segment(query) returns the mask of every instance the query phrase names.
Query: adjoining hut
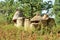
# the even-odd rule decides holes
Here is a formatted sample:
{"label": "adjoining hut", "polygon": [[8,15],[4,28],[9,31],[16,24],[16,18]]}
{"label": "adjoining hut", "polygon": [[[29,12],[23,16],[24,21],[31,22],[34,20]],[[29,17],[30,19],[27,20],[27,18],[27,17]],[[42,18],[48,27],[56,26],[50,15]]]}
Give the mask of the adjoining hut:
{"label": "adjoining hut", "polygon": [[45,13],[42,17],[42,20],[48,20],[49,18],[50,17],[46,14]]}
{"label": "adjoining hut", "polygon": [[48,26],[50,26],[53,25],[51,26],[55,25],[55,21],[52,17],[51,19],[47,14],[44,14],[42,17],[41,21],[43,25]]}
{"label": "adjoining hut", "polygon": [[30,20],[31,22],[30,27],[34,27],[38,29],[40,24],[39,23],[41,19],[40,13],[38,12],[36,12],[36,15]]}
{"label": "adjoining hut", "polygon": [[44,28],[42,29],[49,30],[49,32],[51,32],[54,25],[55,27],[56,25],[55,20],[52,18],[51,18],[46,14],[45,13],[42,17],[41,22],[41,26]]}
{"label": "adjoining hut", "polygon": [[45,27],[48,25],[47,21],[49,18],[50,17],[46,14],[44,14],[41,19],[41,24],[44,28]]}

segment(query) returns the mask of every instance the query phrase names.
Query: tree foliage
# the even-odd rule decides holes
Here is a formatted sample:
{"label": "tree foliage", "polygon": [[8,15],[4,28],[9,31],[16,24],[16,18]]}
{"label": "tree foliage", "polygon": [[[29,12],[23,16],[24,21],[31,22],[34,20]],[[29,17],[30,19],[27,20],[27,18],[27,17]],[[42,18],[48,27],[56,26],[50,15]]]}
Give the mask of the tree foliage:
{"label": "tree foliage", "polygon": [[29,18],[34,16],[34,14],[33,13],[37,11],[40,11],[40,13],[42,9],[49,9],[50,7],[48,3],[47,2],[43,3],[41,1],[43,0],[15,0],[17,1],[11,0],[7,0],[0,2],[0,6],[1,4],[0,9],[2,9],[3,12],[4,10],[5,15],[8,15],[6,16],[8,21],[11,22],[13,15],[15,12],[16,8],[20,8],[19,9],[24,11],[24,14],[26,18]]}

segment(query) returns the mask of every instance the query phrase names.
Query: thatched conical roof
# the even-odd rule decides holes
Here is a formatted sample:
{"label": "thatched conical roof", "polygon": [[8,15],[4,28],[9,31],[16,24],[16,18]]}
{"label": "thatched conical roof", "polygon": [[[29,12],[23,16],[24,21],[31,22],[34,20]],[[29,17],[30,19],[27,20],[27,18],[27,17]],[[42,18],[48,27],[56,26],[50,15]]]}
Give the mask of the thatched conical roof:
{"label": "thatched conical roof", "polygon": [[43,15],[42,20],[48,20],[49,18],[50,17],[46,14],[44,14],[44,17]]}
{"label": "thatched conical roof", "polygon": [[41,20],[41,16],[37,14],[30,20],[33,21],[40,21]]}

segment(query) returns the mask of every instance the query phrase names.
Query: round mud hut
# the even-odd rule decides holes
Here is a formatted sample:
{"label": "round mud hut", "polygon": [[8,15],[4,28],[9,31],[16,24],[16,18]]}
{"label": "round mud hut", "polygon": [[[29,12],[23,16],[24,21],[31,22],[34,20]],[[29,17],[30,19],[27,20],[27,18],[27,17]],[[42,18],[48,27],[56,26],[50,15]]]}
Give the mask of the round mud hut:
{"label": "round mud hut", "polygon": [[30,27],[33,28],[31,27],[38,28],[39,27],[39,23],[41,19],[41,17],[39,13],[38,13],[30,20],[31,22]]}
{"label": "round mud hut", "polygon": [[19,9],[16,9],[16,11],[13,17],[12,21],[13,21],[15,26],[18,27],[19,27],[23,26],[24,20],[24,18],[23,11]]}

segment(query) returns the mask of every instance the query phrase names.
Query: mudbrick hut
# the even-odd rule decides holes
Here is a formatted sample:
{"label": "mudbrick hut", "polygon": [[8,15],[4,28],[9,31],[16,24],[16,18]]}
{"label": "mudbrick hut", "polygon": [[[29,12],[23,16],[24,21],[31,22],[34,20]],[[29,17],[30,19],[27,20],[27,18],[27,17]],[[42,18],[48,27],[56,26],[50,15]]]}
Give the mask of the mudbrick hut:
{"label": "mudbrick hut", "polygon": [[44,28],[45,27],[48,25],[47,21],[49,18],[50,17],[46,14],[44,14],[41,19],[41,24]]}
{"label": "mudbrick hut", "polygon": [[39,23],[41,19],[41,17],[39,13],[38,13],[29,21],[31,21],[30,26],[30,27],[34,27],[38,29],[40,25]]}
{"label": "mudbrick hut", "polygon": [[24,16],[22,10],[21,10],[17,8],[12,20],[13,21],[15,26],[18,27],[23,26],[24,22]]}
{"label": "mudbrick hut", "polygon": [[[33,29],[33,27],[37,29],[40,29],[43,25],[44,28],[49,25],[51,25],[50,22],[52,23],[51,20],[52,22],[52,20],[49,19],[52,19],[47,16],[49,15],[44,14],[44,16],[40,16],[40,13],[38,12],[34,13],[36,14],[33,18],[29,19],[27,19],[24,17],[22,12],[17,11],[14,16],[13,18],[14,24],[16,27],[24,27],[25,30],[28,30],[28,28]],[[53,24],[55,23],[54,20],[53,21],[54,23]]]}

